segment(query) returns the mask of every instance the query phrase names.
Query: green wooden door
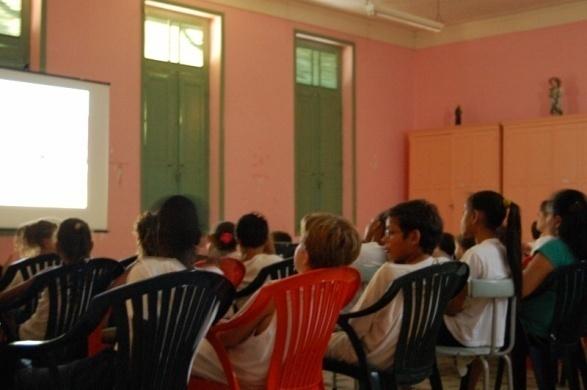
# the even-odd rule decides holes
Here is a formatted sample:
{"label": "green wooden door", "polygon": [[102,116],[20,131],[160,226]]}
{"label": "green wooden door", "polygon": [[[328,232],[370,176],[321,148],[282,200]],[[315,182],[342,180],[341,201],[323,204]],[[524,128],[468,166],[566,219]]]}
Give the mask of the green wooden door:
{"label": "green wooden door", "polygon": [[206,74],[192,67],[176,64],[145,60],[144,79],[144,113],[142,155],[142,209],[148,208],[163,197],[179,193],[189,195],[196,200],[201,220],[205,225],[208,219],[209,159],[208,124],[208,84]]}
{"label": "green wooden door", "polygon": [[208,221],[209,209],[208,203],[209,193],[209,174],[208,101],[208,84],[205,75],[193,71],[193,69],[179,71],[179,149],[178,158],[180,175],[179,192],[192,195],[195,199],[201,221]]}
{"label": "green wooden door", "polygon": [[296,172],[295,176],[296,210],[296,222],[309,212],[322,211],[342,215],[342,100],[340,84],[340,50],[335,47],[297,39],[296,44],[295,132],[295,148]]}
{"label": "green wooden door", "polygon": [[177,155],[179,131],[178,114],[178,73],[168,64],[151,61],[145,61],[143,93],[144,95],[143,106],[142,163],[142,203],[143,209],[149,208],[161,198],[178,192],[179,177]]}

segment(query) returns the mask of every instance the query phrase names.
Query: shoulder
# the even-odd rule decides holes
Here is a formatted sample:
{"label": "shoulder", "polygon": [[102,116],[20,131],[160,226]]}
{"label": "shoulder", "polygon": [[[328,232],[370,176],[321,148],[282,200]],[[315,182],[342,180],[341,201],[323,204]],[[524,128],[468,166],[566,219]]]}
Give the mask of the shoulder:
{"label": "shoulder", "polygon": [[186,268],[183,264],[176,259],[170,258],[146,257],[139,259],[129,272],[127,278],[127,284],[166,273],[185,270]]}
{"label": "shoulder", "polygon": [[568,246],[559,238],[555,238],[545,243],[536,250],[536,252],[541,254],[550,262],[555,266],[559,266],[563,265],[570,264],[575,260],[573,255]]}

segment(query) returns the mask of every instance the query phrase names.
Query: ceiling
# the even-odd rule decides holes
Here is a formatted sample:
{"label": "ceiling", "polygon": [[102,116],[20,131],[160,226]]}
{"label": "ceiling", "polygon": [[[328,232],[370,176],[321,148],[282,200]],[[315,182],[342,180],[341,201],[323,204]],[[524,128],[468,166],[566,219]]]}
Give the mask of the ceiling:
{"label": "ceiling", "polygon": [[[456,25],[469,22],[506,16],[538,9],[561,5],[567,3],[577,3],[586,2],[587,0],[371,0],[376,10],[380,12],[393,11],[400,11],[426,19],[437,20],[447,25]],[[367,0],[303,0],[307,2],[322,6],[338,8],[344,11],[366,14],[366,8]]]}

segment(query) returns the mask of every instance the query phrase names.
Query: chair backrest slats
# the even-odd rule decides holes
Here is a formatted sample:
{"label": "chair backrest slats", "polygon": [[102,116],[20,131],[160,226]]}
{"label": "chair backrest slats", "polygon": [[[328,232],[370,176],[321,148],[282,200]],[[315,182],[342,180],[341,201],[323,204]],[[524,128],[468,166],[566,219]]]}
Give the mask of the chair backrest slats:
{"label": "chair backrest slats", "polygon": [[468,275],[468,268],[465,264],[456,262],[449,262],[443,264],[431,266],[408,274],[395,280],[390,288],[399,288],[401,292],[393,299],[403,299],[403,307],[401,328],[395,356],[393,370],[398,384],[415,384],[425,379],[431,375],[435,364],[435,354],[436,338],[444,312],[449,301],[463,285]]}
{"label": "chair backrest slats", "polygon": [[246,297],[252,295],[268,281],[282,279],[297,274],[297,272],[294,265],[293,258],[289,258],[270,265],[265,267],[260,271],[255,279],[246,287],[236,292],[236,297],[239,298]]}
{"label": "chair backrest slats", "polygon": [[578,262],[578,263],[557,268],[551,274],[547,283],[553,283],[556,296],[553,317],[550,332],[550,337],[552,341],[558,344],[574,344],[582,336],[583,328],[576,323],[583,319],[584,308],[587,304],[587,262]]}
{"label": "chair backrest slats", "polygon": [[267,380],[267,388],[276,389],[307,389],[314,388],[322,382],[322,360],[331,334],[341,309],[351,299],[359,285],[360,277],[356,270],[344,267],[336,269],[322,269],[284,279],[277,283],[265,286],[261,293],[269,295],[275,304],[277,325],[275,343]]}
{"label": "chair backrest slats", "polygon": [[116,389],[186,389],[190,365],[196,348],[213,322],[226,312],[234,296],[234,288],[228,280],[214,273],[202,271],[181,271],[160,276],[118,288],[101,295],[95,299],[112,308],[111,321],[116,328],[117,349],[116,360]]}

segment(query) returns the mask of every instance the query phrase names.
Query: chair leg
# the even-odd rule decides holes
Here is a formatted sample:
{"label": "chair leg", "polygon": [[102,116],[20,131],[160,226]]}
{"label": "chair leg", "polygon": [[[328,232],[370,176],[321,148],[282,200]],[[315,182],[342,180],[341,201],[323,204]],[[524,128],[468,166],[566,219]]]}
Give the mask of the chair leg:
{"label": "chair leg", "polygon": [[430,384],[432,390],[443,390],[442,383],[440,375],[438,368],[438,367],[435,363],[433,370],[433,372],[429,379]]}
{"label": "chair leg", "polygon": [[505,361],[506,367],[507,365],[508,375],[508,390],[514,390],[513,368],[511,359],[509,355],[504,355],[500,361]]}
{"label": "chair leg", "polygon": [[574,363],[572,355],[572,351],[566,351],[563,362],[563,366],[565,370],[565,375],[568,380],[569,388],[571,390],[580,390],[579,378],[576,365]]}
{"label": "chair leg", "polygon": [[482,364],[484,372],[484,390],[489,390],[490,381],[489,372],[489,365],[487,360],[485,357],[481,357],[479,358]]}
{"label": "chair leg", "polygon": [[505,363],[503,359],[498,359],[498,364],[496,374],[495,386],[495,390],[500,390],[501,388],[504,366]]}

